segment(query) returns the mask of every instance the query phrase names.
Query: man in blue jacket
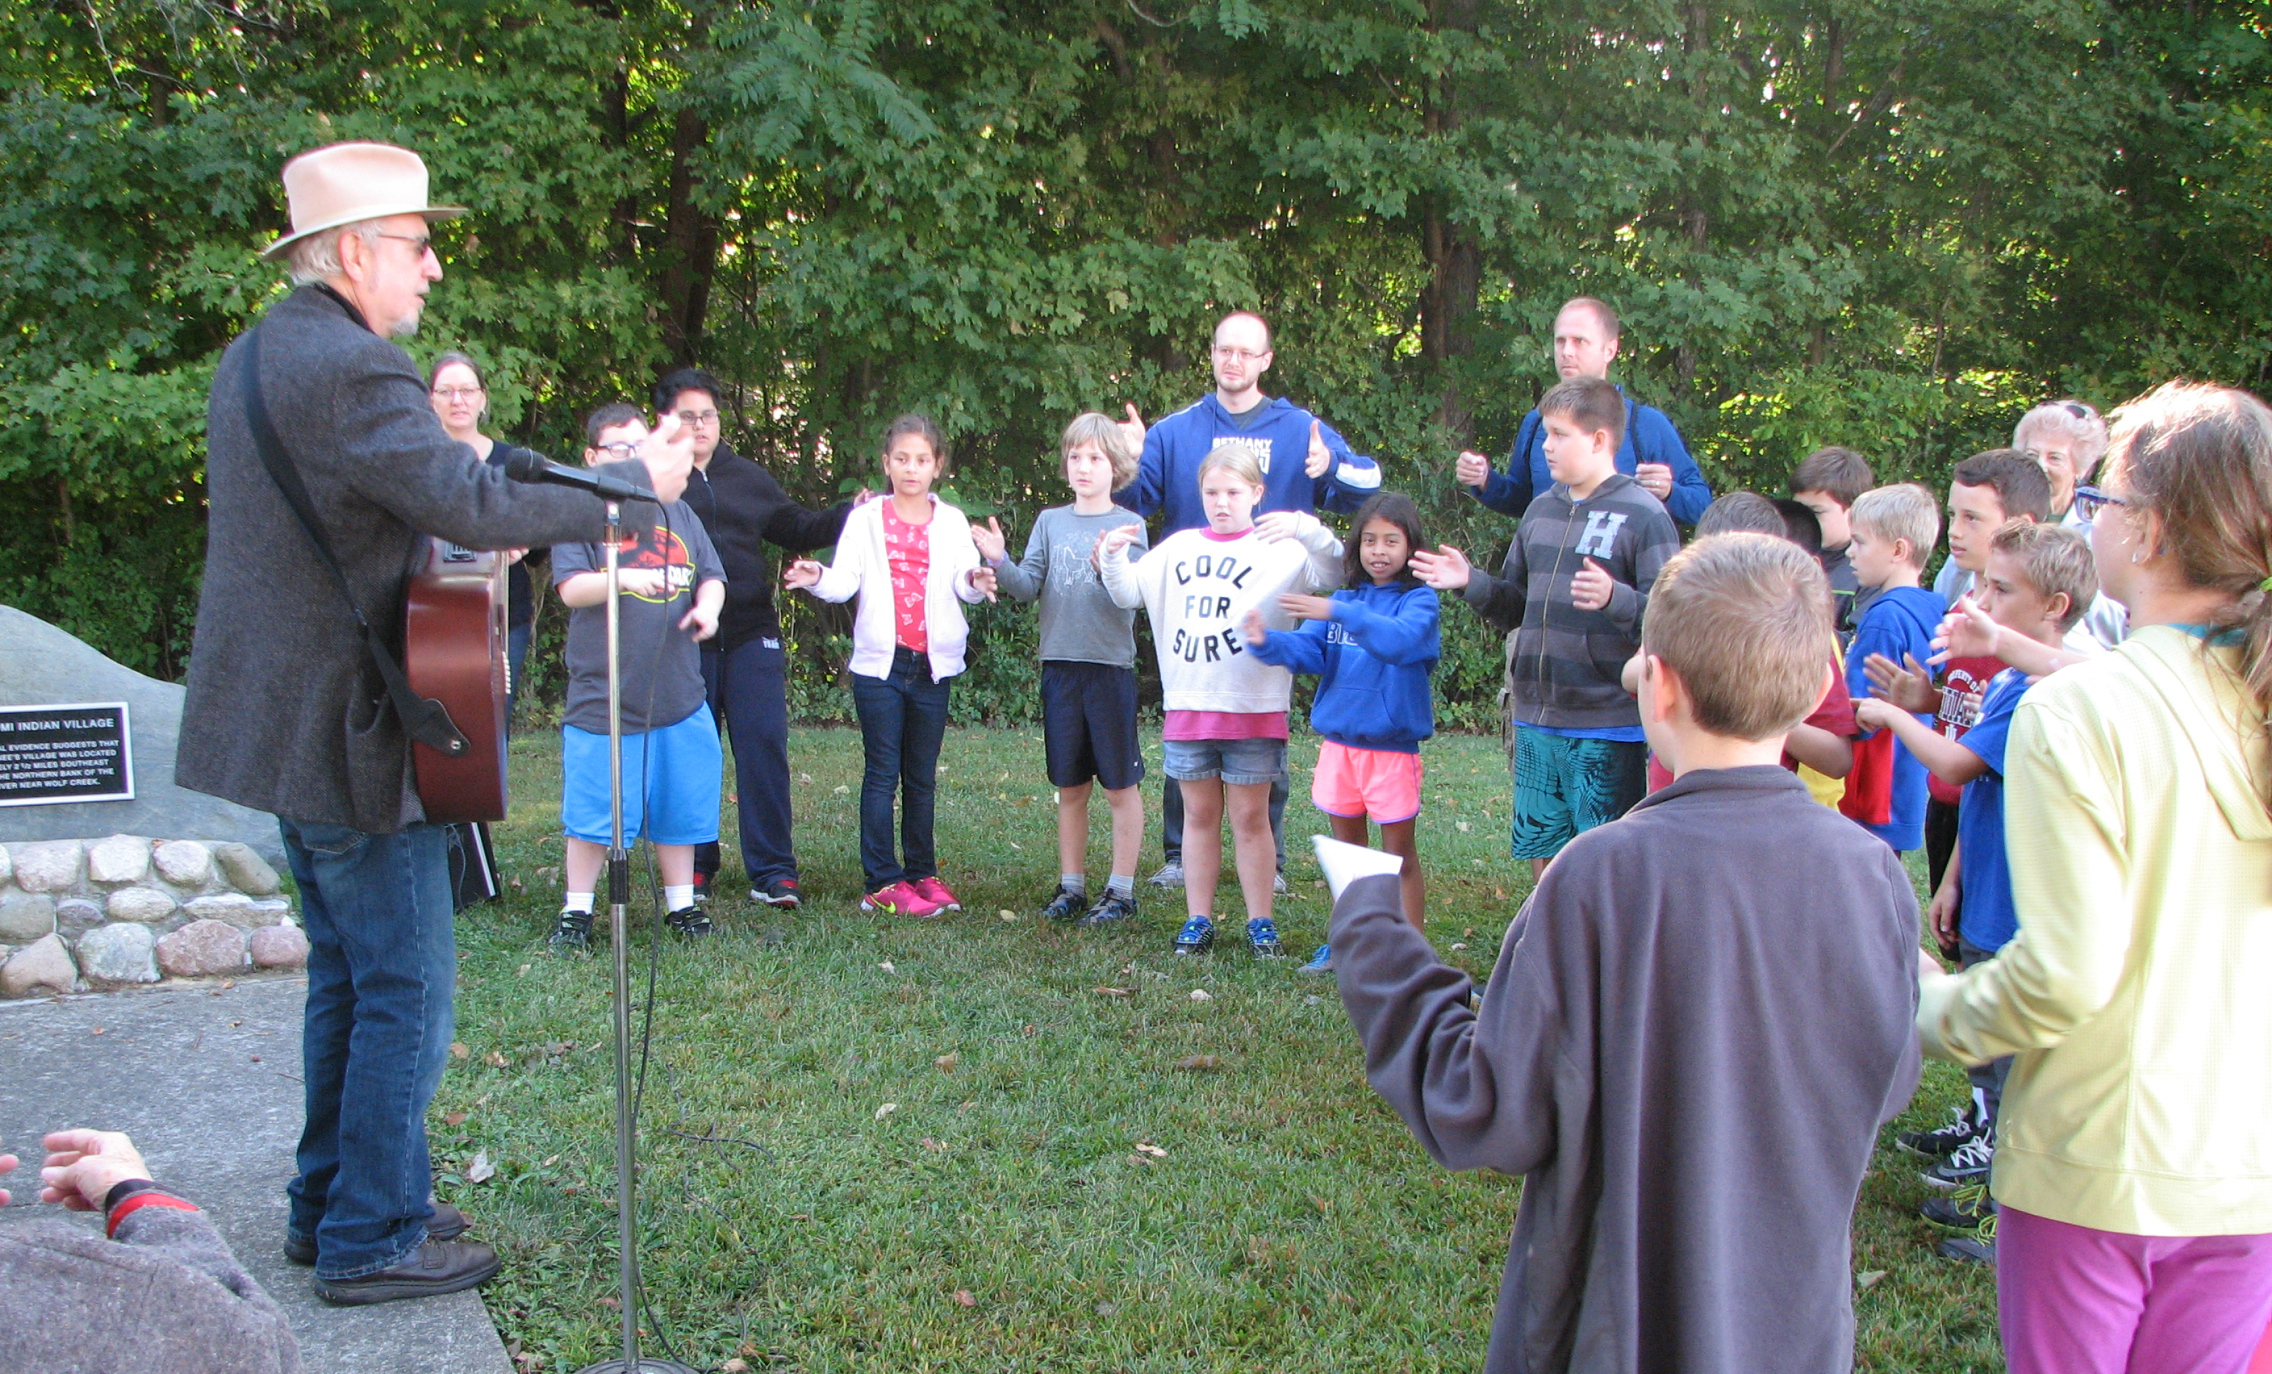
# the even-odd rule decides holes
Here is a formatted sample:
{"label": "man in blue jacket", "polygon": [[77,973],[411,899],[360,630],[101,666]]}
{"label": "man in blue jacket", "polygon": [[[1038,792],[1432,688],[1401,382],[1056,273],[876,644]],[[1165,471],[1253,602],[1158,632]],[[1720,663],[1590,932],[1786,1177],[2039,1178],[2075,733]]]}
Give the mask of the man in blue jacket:
{"label": "man in blue jacket", "polygon": [[[1147,518],[1159,512],[1164,519],[1152,545],[1181,530],[1206,526],[1197,480],[1200,462],[1211,449],[1227,443],[1251,448],[1263,472],[1266,493],[1254,512],[1330,510],[1351,513],[1381,487],[1380,468],[1371,458],[1353,453],[1341,435],[1309,412],[1286,399],[1265,397],[1258,385],[1274,359],[1269,325],[1259,315],[1239,310],[1224,317],[1216,327],[1210,353],[1216,390],[1147,429],[1133,404],[1122,427],[1142,446],[1138,474],[1131,486],[1113,495],[1116,503]],[[1167,863],[1151,880],[1163,888],[1181,885],[1182,806],[1178,788],[1164,789],[1162,832]],[[1283,816],[1288,784],[1282,775],[1273,785],[1269,804],[1283,889]]]}
{"label": "man in blue jacket", "polygon": [[[1624,438],[1616,458],[1617,471],[1634,477],[1638,485],[1658,498],[1678,524],[1694,525],[1714,496],[1676,428],[1661,411],[1628,398]],[[1486,506],[1520,520],[1534,497],[1553,486],[1545,457],[1543,427],[1535,408],[1521,422],[1505,473],[1494,471],[1487,456],[1470,451],[1459,454],[1456,479]],[[1576,297],[1562,306],[1554,325],[1554,362],[1562,380],[1583,376],[1606,378],[1619,349],[1620,320],[1609,304],[1591,297]]]}

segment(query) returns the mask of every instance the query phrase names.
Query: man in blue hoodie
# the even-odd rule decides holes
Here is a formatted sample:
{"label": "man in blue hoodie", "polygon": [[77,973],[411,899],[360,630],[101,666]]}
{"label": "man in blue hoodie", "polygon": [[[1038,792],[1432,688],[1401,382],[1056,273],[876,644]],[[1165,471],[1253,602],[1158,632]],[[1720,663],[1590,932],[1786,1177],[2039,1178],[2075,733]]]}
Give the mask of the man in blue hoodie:
{"label": "man in blue hoodie", "polygon": [[[1662,411],[1627,398],[1624,438],[1616,457],[1616,468],[1662,502],[1677,524],[1694,525],[1712,501],[1712,492],[1676,428]],[[1457,459],[1456,479],[1486,506],[1520,520],[1534,497],[1553,487],[1544,451],[1544,433],[1539,412],[1534,408],[1521,422],[1505,473],[1494,471],[1487,456],[1465,451]],[[1621,325],[1615,310],[1592,296],[1568,300],[1555,319],[1553,357],[1562,380],[1583,376],[1605,379],[1619,349]]]}
{"label": "man in blue hoodie", "polygon": [[[1254,515],[1283,510],[1314,513],[1320,509],[1351,513],[1380,488],[1381,470],[1371,458],[1353,453],[1342,436],[1311,413],[1286,399],[1266,397],[1258,385],[1274,359],[1269,325],[1259,315],[1239,310],[1224,317],[1214,331],[1211,354],[1215,391],[1147,429],[1133,404],[1123,426],[1141,446],[1139,469],[1133,485],[1113,495],[1116,503],[1146,518],[1160,512],[1164,523],[1152,542],[1155,547],[1175,532],[1207,525],[1199,494],[1198,468],[1209,450],[1226,443],[1251,448],[1264,474],[1265,493]],[[1169,786],[1162,801],[1165,866],[1151,878],[1155,886],[1180,886],[1182,810],[1178,789]],[[1283,890],[1283,816],[1288,784],[1283,776],[1272,786],[1270,809]]]}

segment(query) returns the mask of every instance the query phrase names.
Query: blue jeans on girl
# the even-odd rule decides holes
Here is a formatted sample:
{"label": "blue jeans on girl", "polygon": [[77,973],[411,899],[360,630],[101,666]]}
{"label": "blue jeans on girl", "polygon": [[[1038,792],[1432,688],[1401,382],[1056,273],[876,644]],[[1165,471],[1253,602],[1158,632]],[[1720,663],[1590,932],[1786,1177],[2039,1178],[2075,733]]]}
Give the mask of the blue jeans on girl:
{"label": "blue jeans on girl", "polygon": [[[937,876],[933,834],[937,765],[948,717],[949,680],[933,680],[927,656],[902,647],[897,649],[889,677],[880,679],[853,674],[854,701],[864,740],[865,768],[861,792],[861,858],[867,892],[876,892],[895,883]],[[901,857],[895,857],[892,829],[895,793],[900,801]]]}

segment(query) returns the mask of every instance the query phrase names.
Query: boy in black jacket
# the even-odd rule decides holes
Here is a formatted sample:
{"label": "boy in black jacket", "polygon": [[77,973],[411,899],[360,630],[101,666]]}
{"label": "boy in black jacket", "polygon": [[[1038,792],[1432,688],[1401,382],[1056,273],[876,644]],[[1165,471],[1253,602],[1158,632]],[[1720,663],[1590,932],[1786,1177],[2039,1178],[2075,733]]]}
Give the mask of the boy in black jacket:
{"label": "boy in black jacket", "polygon": [[[799,872],[793,848],[787,738],[786,659],[774,593],[777,580],[763,546],[766,541],[800,554],[833,545],[852,506],[846,503],[815,512],[796,503],[764,468],[721,442],[720,382],[701,369],[683,368],[666,375],[654,389],[657,412],[674,414],[693,437],[695,467],[682,499],[698,514],[727,574],[727,597],[716,638],[702,645],[701,664],[712,715],[730,739],[735,761],[740,842],[752,900],[791,909],[800,904]],[[721,859],[715,843],[696,849],[697,892],[705,900]]]}
{"label": "boy in black jacket", "polygon": [[1530,860],[1534,879],[1574,836],[1622,814],[1645,793],[1647,751],[1635,706],[1619,678],[1638,643],[1643,613],[1656,573],[1679,548],[1678,531],[1660,501],[1614,467],[1626,416],[1624,398],[1605,380],[1581,377],[1559,383],[1539,400],[1548,464],[1557,484],[1531,501],[1498,578],[1474,568],[1457,548],[1413,554],[1412,569],[1437,591],[1459,591],[1469,606],[1499,627],[1516,629],[1509,665],[1515,730],[1513,857]]}
{"label": "boy in black jacket", "polygon": [[1677,777],[1626,815],[1571,842],[1510,929],[1478,1011],[1470,1009],[1471,982],[1404,921],[1394,877],[1360,877],[1339,891],[1330,932],[1342,998],[1365,1049],[1368,1078],[1439,1163],[1526,1176],[1486,1366],[1487,1374],[1572,1370],[1843,1374],[1853,1364],[1850,1219],[1879,1127],[1905,1107],[1917,1080],[1917,902],[1897,855],[1811,796],[1779,763],[1785,733],[1811,711],[1834,678],[1828,586],[1816,561],[1784,539],[1731,533],[1699,540],[1662,570],[1644,637],[1640,708],[1651,746]]}

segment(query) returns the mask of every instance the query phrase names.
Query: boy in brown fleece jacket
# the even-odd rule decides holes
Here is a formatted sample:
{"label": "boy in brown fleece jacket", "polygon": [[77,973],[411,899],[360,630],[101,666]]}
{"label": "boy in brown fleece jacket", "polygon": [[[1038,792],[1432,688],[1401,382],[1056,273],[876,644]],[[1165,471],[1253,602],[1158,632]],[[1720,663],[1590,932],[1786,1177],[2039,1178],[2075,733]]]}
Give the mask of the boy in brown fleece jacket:
{"label": "boy in brown fleece jacket", "polygon": [[1830,683],[1834,642],[1827,585],[1817,562],[1787,540],[1735,533],[1700,540],[1665,565],[1644,624],[1641,712],[1649,743],[1677,778],[1618,820],[1578,836],[1551,865],[1505,942],[1478,1011],[1470,1011],[1470,979],[1439,962],[1426,938],[1403,920],[1393,877],[1362,877],[1339,892],[1330,932],[1343,1000],[1365,1048],[1369,1079],[1439,1163],[1526,1176],[1487,1362],[1487,1374],[1572,1370],[1841,1374],[1853,1364],[1850,1218],[1879,1127],[1905,1107],[1917,1080],[1918,903],[1896,854],[1811,798],[1779,761],[1785,734],[1813,708]]}

